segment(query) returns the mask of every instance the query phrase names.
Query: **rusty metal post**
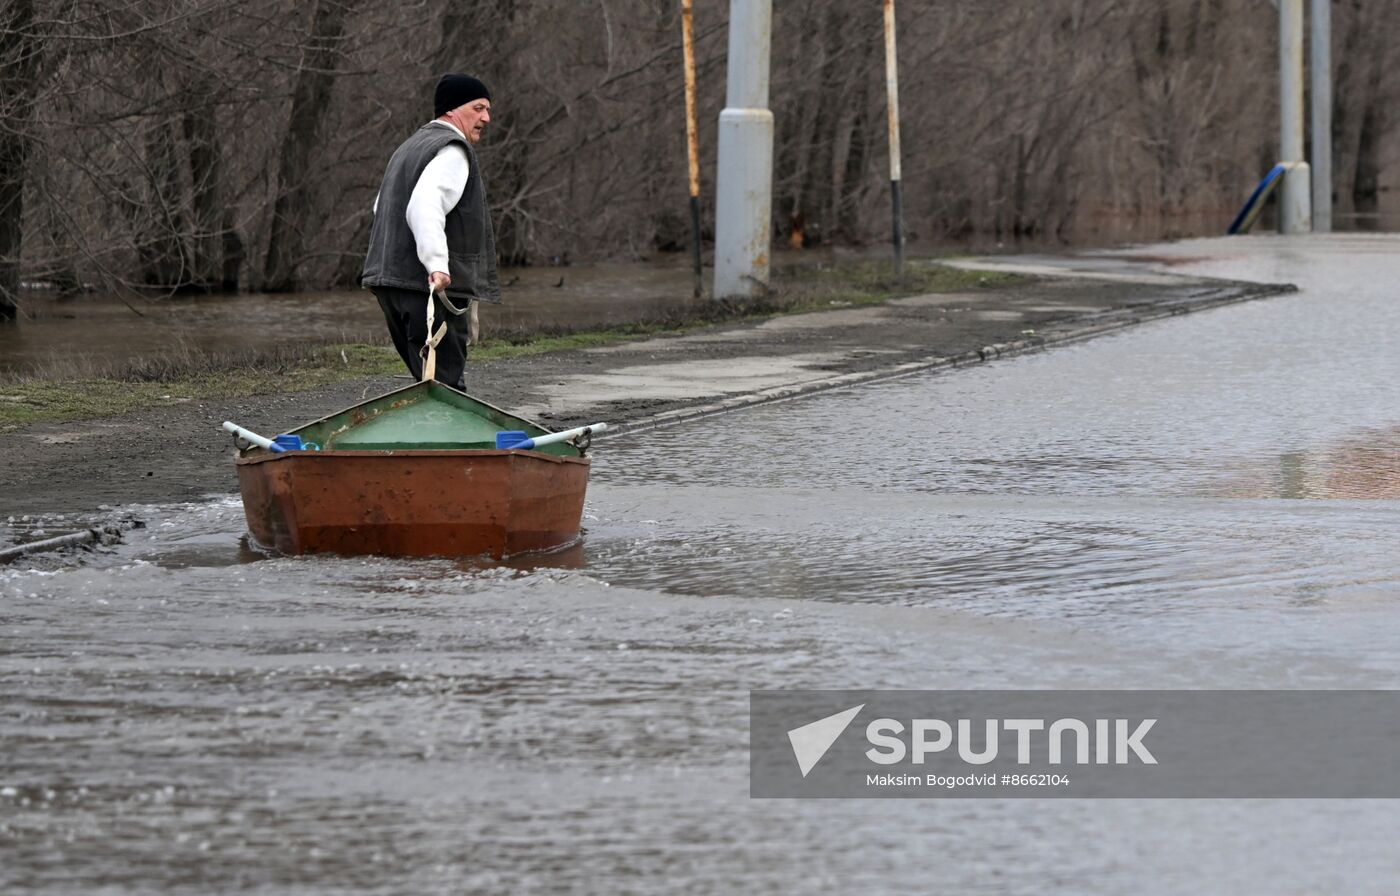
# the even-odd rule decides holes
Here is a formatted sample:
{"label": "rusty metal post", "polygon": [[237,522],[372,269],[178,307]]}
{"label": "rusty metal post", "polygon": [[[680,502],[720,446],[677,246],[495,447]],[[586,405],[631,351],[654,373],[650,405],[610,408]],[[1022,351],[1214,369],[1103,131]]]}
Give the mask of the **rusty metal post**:
{"label": "rusty metal post", "polygon": [[1314,232],[1330,232],[1332,228],[1332,118],[1331,31],[1330,0],[1311,0],[1311,130],[1312,220]]}
{"label": "rusty metal post", "polygon": [[714,298],[757,296],[767,291],[770,265],[773,116],[768,106],[772,0],[731,0],[726,108],[720,114],[717,170]]}
{"label": "rusty metal post", "polygon": [[689,178],[689,196],[691,223],[694,277],[694,296],[699,299],[703,292],[703,271],[701,238],[700,189],[695,67],[693,33],[693,0],[682,0],[682,18],[685,82],[685,96]]}
{"label": "rusty metal post", "polygon": [[901,164],[899,125],[897,69],[895,11],[894,0],[884,0],[884,33],[885,39],[889,158],[892,204],[893,227],[892,232],[895,274],[897,278],[902,278],[904,263],[904,240],[902,212]]}

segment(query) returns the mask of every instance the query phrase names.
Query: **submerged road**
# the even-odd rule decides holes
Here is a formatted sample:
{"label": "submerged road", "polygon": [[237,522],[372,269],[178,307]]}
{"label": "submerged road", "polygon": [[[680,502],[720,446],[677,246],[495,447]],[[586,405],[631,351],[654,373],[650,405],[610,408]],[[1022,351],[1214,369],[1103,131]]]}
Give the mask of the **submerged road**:
{"label": "submerged road", "polygon": [[265,559],[245,549],[237,499],[141,508],[149,528],[85,562],[0,570],[0,888],[7,892],[743,892],[1151,892],[1389,892],[1400,868],[1390,844],[1400,809],[1387,801],[754,801],[747,796],[749,688],[1395,688],[1400,680],[1400,468],[1399,239],[1387,236],[1192,241],[1086,259],[1024,259],[1006,264],[1165,272],[1299,284],[1299,293],[1154,323],[1095,340],[956,372],[918,374],[637,433],[600,444],[583,545],[562,554],[501,564],[323,558]]}

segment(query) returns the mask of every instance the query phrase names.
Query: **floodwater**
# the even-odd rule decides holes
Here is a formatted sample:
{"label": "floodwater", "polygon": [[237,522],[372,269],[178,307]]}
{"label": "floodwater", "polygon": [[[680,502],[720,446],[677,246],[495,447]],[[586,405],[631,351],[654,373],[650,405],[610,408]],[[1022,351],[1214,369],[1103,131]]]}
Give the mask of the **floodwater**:
{"label": "floodwater", "polygon": [[[0,570],[0,890],[7,892],[598,892],[1391,893],[1400,871],[1393,845],[1400,807],[1385,801],[1150,800],[760,801],[748,799],[747,693],[750,688],[1396,688],[1400,681],[1400,356],[1393,343],[1400,326],[1400,237],[1205,240],[1133,251],[1181,260],[1185,272],[1300,284],[1300,293],[1155,323],[1105,338],[965,370],[830,393],[599,442],[583,544],[560,554],[505,563],[261,557],[245,546],[238,501],[120,509],[148,521],[120,546],[95,555],[36,560]],[[12,530],[59,529],[73,520],[17,519]]]}
{"label": "floodwater", "polygon": [[[387,343],[382,313],[370,291],[355,289],[344,291],[180,297],[162,299],[81,296],[70,299],[39,293],[22,297],[23,316],[13,325],[0,326],[0,373],[81,372],[116,369],[132,361],[169,355],[192,356],[272,351],[294,345],[345,342]],[[693,275],[677,256],[658,256],[650,262],[510,269],[502,272],[503,304],[483,307],[480,315],[484,334],[598,328],[663,317],[677,310],[675,296],[690,295]]]}
{"label": "floodwater", "polygon": [[[378,304],[370,290],[349,290],[298,293],[184,296],[162,299],[83,295],[67,298],[39,291],[22,296],[20,320],[0,326],[0,374],[79,376],[120,370],[130,363],[171,356],[195,360],[208,354],[238,357],[303,345],[351,342],[387,343],[387,333]],[[641,322],[665,322],[690,313],[708,300],[693,300],[694,280],[689,253],[657,253],[641,261],[514,268],[501,271],[502,304],[481,306],[479,315],[484,336],[599,329]],[[885,247],[832,248],[776,253],[777,268],[889,256]],[[916,250],[928,255],[948,247],[924,246]]]}
{"label": "floodwater", "polygon": [[[66,297],[37,290],[22,295],[19,320],[0,324],[0,375],[71,377],[110,375],[134,363],[172,357],[196,362],[207,355],[241,357],[307,345],[353,342],[388,344],[382,313],[368,289],[291,293],[187,296],[159,299],[134,295],[81,295]],[[663,322],[687,311],[694,285],[690,253],[652,253],[632,262],[568,263],[502,270],[503,304],[482,306],[480,318],[484,336],[532,332],[568,332],[646,322]],[[935,257],[973,252],[1014,253],[1042,250],[1063,252],[1062,242],[1033,238],[1001,241],[985,236],[955,243],[923,242],[906,247],[910,258]],[[864,259],[887,260],[889,247],[874,244],[861,247],[816,247],[798,251],[778,249],[773,258],[775,269]],[[1073,245],[1104,245],[1140,238],[1122,219],[1109,218],[1072,235]],[[1400,229],[1400,200],[1387,195],[1378,214],[1337,218],[1337,229]],[[1213,226],[1209,215],[1177,224],[1205,230]],[[712,270],[707,272],[703,287],[710,289]]]}

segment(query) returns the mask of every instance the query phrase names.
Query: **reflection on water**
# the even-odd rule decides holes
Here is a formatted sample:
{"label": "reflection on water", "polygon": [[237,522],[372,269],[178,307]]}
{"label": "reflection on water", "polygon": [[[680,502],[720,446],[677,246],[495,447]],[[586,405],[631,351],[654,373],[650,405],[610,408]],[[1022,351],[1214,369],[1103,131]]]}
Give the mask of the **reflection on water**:
{"label": "reflection on water", "polygon": [[[247,549],[238,500],[128,509],[148,523],[117,547],[0,567],[0,886],[6,892],[764,892],[923,892],[931,879],[950,892],[1387,892],[1400,870],[1389,843],[1396,807],[1375,801],[956,801],[751,801],[746,794],[748,688],[1395,688],[1400,502],[1393,493],[1400,371],[1388,344],[1400,308],[1386,294],[1400,261],[1396,241],[1303,243],[1250,240],[1151,248],[1153,254],[1233,259],[1181,265],[1192,272],[1301,282],[1301,294],[1146,326],[1113,337],[947,375],[914,377],[599,442],[582,543],[563,552],[502,562],[263,556]],[[32,518],[10,522],[10,531],[91,522]]]}
{"label": "reflection on water", "polygon": [[1369,500],[1400,500],[1400,427],[1355,434],[1318,449],[1286,452],[1278,457],[1273,470],[1262,465],[1257,470],[1242,470],[1232,481],[1221,483],[1219,494],[1240,497]]}

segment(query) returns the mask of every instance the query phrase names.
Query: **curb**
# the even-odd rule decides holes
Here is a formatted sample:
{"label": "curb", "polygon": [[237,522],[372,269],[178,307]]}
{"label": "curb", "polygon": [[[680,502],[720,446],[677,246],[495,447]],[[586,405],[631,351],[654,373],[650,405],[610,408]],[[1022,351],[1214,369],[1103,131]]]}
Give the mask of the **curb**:
{"label": "curb", "polygon": [[1290,284],[1261,284],[1221,281],[1201,293],[1180,301],[1164,303],[1144,303],[1097,313],[1080,318],[1072,329],[1054,335],[997,343],[950,357],[937,357],[901,364],[885,369],[846,374],[734,396],[711,403],[669,410],[610,427],[608,432],[597,436],[602,440],[725,413],[745,408],[784,401],[818,393],[905,377],[920,373],[965,367],[1091,339],[1150,321],[1296,292],[1297,286]]}

